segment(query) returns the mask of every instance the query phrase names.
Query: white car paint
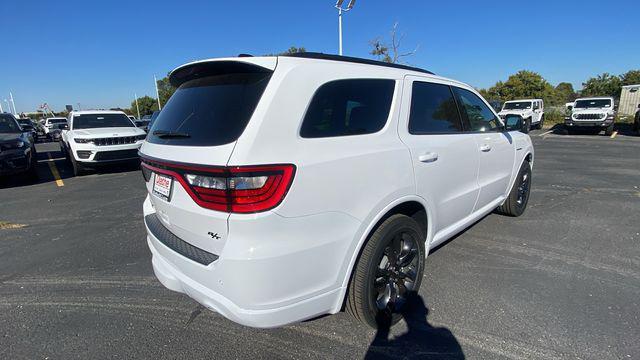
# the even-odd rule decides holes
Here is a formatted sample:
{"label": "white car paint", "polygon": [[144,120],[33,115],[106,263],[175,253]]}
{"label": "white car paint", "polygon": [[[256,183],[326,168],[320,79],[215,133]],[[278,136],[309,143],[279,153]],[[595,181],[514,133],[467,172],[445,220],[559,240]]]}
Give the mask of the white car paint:
{"label": "white car paint", "polygon": [[[198,205],[180,182],[174,180],[170,202],[153,194],[154,174],[147,181],[148,194],[143,206],[144,217],[155,215],[166,229],[185,242],[220,257],[206,266],[177,253],[154,236],[147,223],[147,241],[153,256],[153,268],[157,277],[167,288],[186,294],[205,306],[236,322],[253,327],[274,327],[340,311],[359,251],[377,222],[394,206],[411,201],[424,205],[428,219],[425,242],[427,249],[438,245],[492,211],[506,199],[522,163],[534,155],[530,137],[520,132],[468,132],[452,135],[410,135],[408,129],[412,81],[432,82],[463,88],[481,97],[471,86],[452,80],[411,70],[327,60],[286,57],[245,57],[203,60],[194,64],[220,61],[248,63],[274,72],[247,126],[235,142],[218,146],[172,146],[145,142],[140,149],[143,158],[201,166],[240,166],[270,164],[294,164],[296,168],[292,184],[282,202],[270,210],[250,214],[232,213],[207,209]],[[300,136],[301,123],[311,98],[320,86],[332,80],[361,78],[392,79],[396,84],[388,120],[381,130],[373,134],[320,138],[304,138]]]}
{"label": "white car paint", "polygon": [[[68,121],[68,128],[62,131],[61,147],[62,151],[71,154],[76,161],[85,164],[92,164],[115,161],[126,160],[137,157],[137,156],[105,161],[96,159],[97,152],[107,152],[123,150],[135,150],[139,149],[143,142],[146,135],[144,131],[138,128],[131,122],[132,127],[117,127],[78,129],[74,127],[74,118],[86,114],[123,114],[126,118],[126,113],[119,111],[89,110],[87,111],[73,111],[69,114]],[[89,142],[79,143],[76,139],[82,140],[109,139],[114,139],[113,145],[100,145],[96,142]],[[80,158],[77,151],[90,151],[91,155],[87,158]],[[123,140],[133,138],[131,142]]]}
{"label": "white car paint", "polygon": [[[505,102],[501,111],[498,113],[503,120],[507,115],[511,114],[520,115],[524,119],[531,119],[531,125],[538,125],[543,118],[544,114],[544,101],[541,99],[523,99],[521,100],[513,100]],[[529,103],[528,107],[521,109],[506,109],[507,104],[517,103],[519,102],[524,102]]]}
{"label": "white car paint", "polygon": [[52,118],[48,118],[44,121],[43,128],[45,135],[49,135],[51,131],[55,130],[57,125],[63,124],[67,123],[67,119],[63,117],[50,117]]}
{"label": "white car paint", "polygon": [[[615,116],[615,109],[614,111],[615,100],[611,97],[592,97],[590,98],[580,98],[575,100],[571,115],[571,119],[576,122],[585,122],[604,121],[608,119],[613,120]],[[601,107],[575,107],[586,102],[592,101],[595,100],[601,101],[604,100],[608,101],[608,105]],[[582,118],[581,115],[591,115],[589,119]],[[591,118],[593,115],[596,118]]]}

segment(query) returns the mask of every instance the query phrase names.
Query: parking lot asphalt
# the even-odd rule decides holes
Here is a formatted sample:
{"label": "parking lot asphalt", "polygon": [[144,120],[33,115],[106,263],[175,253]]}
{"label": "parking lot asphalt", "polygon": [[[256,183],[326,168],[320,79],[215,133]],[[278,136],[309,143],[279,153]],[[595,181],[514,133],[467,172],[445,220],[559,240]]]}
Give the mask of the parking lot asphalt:
{"label": "parking lot asphalt", "polygon": [[[56,143],[38,144],[40,181],[14,178],[0,182],[0,358],[329,358],[387,357],[392,358],[549,358],[614,359],[640,358],[640,137],[625,136],[561,135],[536,131],[532,133],[536,151],[531,199],[525,215],[517,219],[491,214],[429,255],[420,294],[427,308],[388,333],[377,333],[352,321],[348,314],[342,313],[276,329],[260,330],[237,325],[198,305],[188,297],[165,289],[154,277],[141,214],[145,191],[141,174],[135,167],[101,169],[98,173],[74,178]],[[58,183],[51,169],[59,171]]]}

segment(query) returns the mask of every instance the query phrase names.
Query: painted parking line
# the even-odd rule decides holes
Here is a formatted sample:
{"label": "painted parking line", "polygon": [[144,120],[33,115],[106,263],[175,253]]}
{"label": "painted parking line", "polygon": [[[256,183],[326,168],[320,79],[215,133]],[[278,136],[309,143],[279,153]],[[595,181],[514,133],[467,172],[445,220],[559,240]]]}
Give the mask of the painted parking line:
{"label": "painted parking line", "polygon": [[614,131],[610,137],[612,139],[613,139],[617,136],[618,132],[619,131]]}
{"label": "painted parking line", "polygon": [[538,135],[539,136],[543,136],[551,133],[555,131],[554,130],[550,130],[548,131]]}
{"label": "painted parking line", "polygon": [[58,187],[63,187],[64,183],[61,178],[57,168],[53,159],[50,153],[47,153],[49,159],[48,164],[51,172],[55,180]]}

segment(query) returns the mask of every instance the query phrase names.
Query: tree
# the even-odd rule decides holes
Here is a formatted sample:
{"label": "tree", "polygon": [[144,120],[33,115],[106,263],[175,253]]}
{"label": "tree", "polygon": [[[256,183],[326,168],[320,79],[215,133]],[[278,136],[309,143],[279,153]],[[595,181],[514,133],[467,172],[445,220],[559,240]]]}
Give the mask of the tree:
{"label": "tree", "polygon": [[266,56],[274,56],[287,55],[299,53],[303,53],[307,52],[307,51],[305,47],[301,47],[291,46],[290,48],[282,52],[276,53],[270,53],[263,55]]}
{"label": "tree", "polygon": [[577,97],[577,94],[574,89],[572,83],[562,82],[555,87],[555,99],[554,104],[563,104],[574,101]]}
{"label": "tree", "polygon": [[581,96],[606,96],[619,97],[621,92],[622,82],[621,78],[617,76],[612,75],[608,73],[603,73],[594,78],[590,78],[585,82],[583,84],[583,88],[581,92]]}
{"label": "tree", "polygon": [[404,34],[397,35],[398,22],[395,22],[390,33],[390,42],[387,43],[379,37],[370,41],[370,45],[374,48],[370,52],[370,54],[376,56],[381,61],[389,63],[400,63],[402,58],[414,55],[418,51],[418,46],[412,51],[401,53],[400,48],[401,42],[404,38]]}
{"label": "tree", "polygon": [[[138,99],[138,104],[140,111],[140,115],[141,117],[145,115],[151,115],[154,111],[158,110],[158,105],[156,99],[148,96],[144,96],[139,98]],[[130,112],[137,115],[137,110],[136,101],[134,100],[131,104]]]}
{"label": "tree", "polygon": [[160,99],[160,101],[163,106],[167,103],[169,99],[173,94],[176,90],[176,88],[172,85],[171,84],[169,80],[169,74],[167,74],[167,76],[157,81],[158,91]]}
{"label": "tree", "polygon": [[630,70],[620,76],[622,83],[623,86],[628,85],[636,85],[640,84],[640,70]]}
{"label": "tree", "polygon": [[555,90],[552,85],[545,80],[542,76],[534,72],[525,70],[521,70],[515,74],[510,76],[506,82],[499,81],[495,85],[488,89],[480,90],[481,94],[488,100],[497,100],[504,101],[527,98],[540,98],[551,103],[555,101]]}

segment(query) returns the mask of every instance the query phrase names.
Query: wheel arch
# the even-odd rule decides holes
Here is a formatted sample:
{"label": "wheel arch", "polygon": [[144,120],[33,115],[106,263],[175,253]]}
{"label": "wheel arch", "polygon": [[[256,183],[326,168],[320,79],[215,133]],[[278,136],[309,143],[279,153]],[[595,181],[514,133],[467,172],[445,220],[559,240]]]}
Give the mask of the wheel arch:
{"label": "wheel arch", "polygon": [[433,236],[432,232],[433,216],[432,208],[426,200],[418,196],[405,196],[390,203],[377,213],[371,220],[366,222],[367,226],[360,236],[359,240],[348,262],[341,287],[341,292],[337,302],[335,312],[337,312],[344,308],[347,293],[354,269],[365,245],[371,235],[380,224],[389,217],[395,214],[404,214],[412,217],[417,220],[424,232],[426,253],[430,250],[428,245]]}

